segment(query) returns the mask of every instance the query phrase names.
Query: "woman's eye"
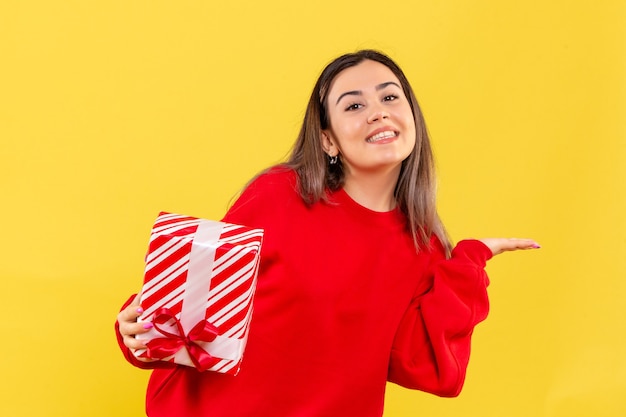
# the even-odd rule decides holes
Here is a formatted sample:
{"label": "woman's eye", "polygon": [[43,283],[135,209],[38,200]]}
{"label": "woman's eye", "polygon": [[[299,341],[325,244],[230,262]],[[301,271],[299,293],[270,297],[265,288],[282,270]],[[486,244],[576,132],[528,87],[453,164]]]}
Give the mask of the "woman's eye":
{"label": "woman's eye", "polygon": [[346,111],[349,111],[356,110],[362,107],[362,105],[357,103],[356,103],[349,105],[346,109]]}
{"label": "woman's eye", "polygon": [[398,99],[398,96],[394,95],[388,95],[383,98],[383,101],[392,101]]}

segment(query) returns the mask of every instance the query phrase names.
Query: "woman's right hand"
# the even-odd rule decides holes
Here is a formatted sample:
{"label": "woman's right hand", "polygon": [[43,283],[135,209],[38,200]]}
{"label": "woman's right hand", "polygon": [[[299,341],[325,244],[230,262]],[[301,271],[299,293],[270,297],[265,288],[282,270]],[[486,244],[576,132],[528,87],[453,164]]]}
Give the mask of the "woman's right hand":
{"label": "woman's right hand", "polygon": [[[141,349],[146,347],[144,341],[136,339],[135,335],[148,332],[153,326],[150,322],[137,323],[137,318],[141,315],[143,311],[140,305],[140,294],[138,294],[131,303],[118,314],[117,319],[119,327],[119,331],[123,338],[123,342],[125,346],[131,349]],[[145,358],[136,358],[146,362],[152,361],[151,359]]]}

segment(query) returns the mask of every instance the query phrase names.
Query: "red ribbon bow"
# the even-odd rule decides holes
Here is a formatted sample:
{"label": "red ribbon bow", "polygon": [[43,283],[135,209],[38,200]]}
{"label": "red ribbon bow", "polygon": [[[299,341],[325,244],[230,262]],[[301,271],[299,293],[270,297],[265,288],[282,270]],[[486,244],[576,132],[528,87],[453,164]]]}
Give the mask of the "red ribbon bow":
{"label": "red ribbon bow", "polygon": [[[199,322],[185,335],[184,330],[180,322],[170,310],[169,308],[160,308],[154,313],[153,323],[155,330],[167,337],[159,338],[155,338],[147,342],[147,357],[154,359],[164,359],[174,354],[184,347],[187,349],[191,360],[195,366],[200,371],[204,371],[211,367],[218,361],[212,356],[198,345],[197,342],[210,342],[214,340],[219,333],[218,328],[205,320]],[[172,333],[159,326],[169,321],[173,320],[179,333]]]}

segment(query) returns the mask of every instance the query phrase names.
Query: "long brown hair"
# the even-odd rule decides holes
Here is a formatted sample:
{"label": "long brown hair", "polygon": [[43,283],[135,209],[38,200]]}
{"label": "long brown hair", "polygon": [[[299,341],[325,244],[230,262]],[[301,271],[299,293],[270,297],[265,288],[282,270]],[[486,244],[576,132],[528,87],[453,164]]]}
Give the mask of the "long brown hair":
{"label": "long brown hair", "polygon": [[322,147],[322,130],[329,128],[327,109],[327,99],[332,82],[341,71],[357,65],[366,60],[376,61],[388,67],[400,81],[404,94],[408,98],[416,126],[416,143],[414,149],[403,162],[394,193],[398,207],[407,219],[407,227],[412,236],[417,250],[429,247],[432,234],[438,238],[448,257],[452,246],[449,238],[436,210],[436,184],[433,153],[422,113],[410,84],[400,67],[389,57],[375,50],[362,50],[338,57],[325,67],[315,85],[309,100],[301,129],[287,161],[283,166],[295,170],[299,179],[299,192],[306,204],[313,204],[321,200],[327,200],[327,190],[334,191],[342,187],[345,179],[340,158],[336,164],[329,164],[327,156]]}

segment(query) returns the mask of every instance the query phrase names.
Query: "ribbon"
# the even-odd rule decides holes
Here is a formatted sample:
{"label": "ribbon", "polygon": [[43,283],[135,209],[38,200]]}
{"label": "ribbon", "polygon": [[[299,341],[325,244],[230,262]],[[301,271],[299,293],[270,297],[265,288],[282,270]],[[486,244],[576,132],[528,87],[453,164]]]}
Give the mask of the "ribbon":
{"label": "ribbon", "polygon": [[[173,355],[181,349],[185,347],[192,362],[199,371],[205,371],[216,363],[216,359],[196,343],[199,342],[212,342],[218,335],[219,331],[217,327],[203,319],[199,321],[186,336],[181,323],[169,309],[164,307],[159,309],[154,313],[153,324],[155,330],[167,337],[159,338],[155,338],[146,343],[148,357],[161,360]],[[178,333],[173,333],[159,326],[171,320],[174,322]]]}

